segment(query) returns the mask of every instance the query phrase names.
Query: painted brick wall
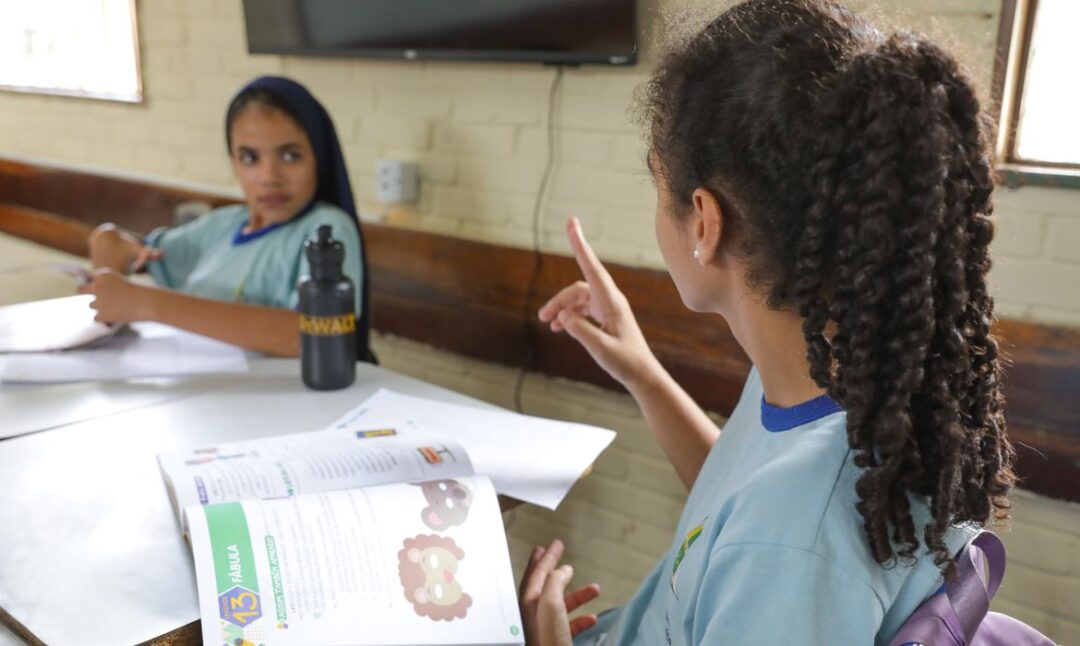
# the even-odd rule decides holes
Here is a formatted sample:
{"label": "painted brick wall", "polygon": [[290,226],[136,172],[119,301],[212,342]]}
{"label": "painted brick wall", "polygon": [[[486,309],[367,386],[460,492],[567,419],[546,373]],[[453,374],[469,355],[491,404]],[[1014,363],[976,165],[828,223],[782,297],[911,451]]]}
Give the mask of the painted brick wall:
{"label": "painted brick wall", "polygon": [[[32,157],[230,188],[234,186],[223,147],[222,116],[227,100],[248,78],[261,73],[286,73],[306,83],[327,105],[341,132],[355,190],[365,211],[404,226],[519,246],[532,245],[532,211],[546,156],[547,94],[555,72],[538,66],[398,62],[247,55],[239,0],[142,0],[138,7],[146,103],[130,105],[0,92],[0,154]],[[647,41],[643,65],[629,69],[587,68],[567,71],[554,118],[558,133],[555,169],[541,214],[540,243],[544,249],[566,251],[562,224],[571,213],[582,219],[602,258],[656,267],[663,264],[653,241],[651,186],[643,171],[641,136],[627,109],[653,52]],[[993,276],[1002,314],[1056,323],[1080,323],[1080,192],[1027,188],[1000,191],[997,263]],[[887,0],[872,9],[887,24],[926,31],[952,44],[985,89],[989,86],[999,8],[995,0]],[[419,204],[389,212],[374,200],[374,163],[381,156],[416,161],[422,166],[422,196]],[[647,33],[661,11],[684,5],[709,6],[711,0],[641,0]]]}
{"label": "painted brick wall", "polygon": [[[226,101],[250,76],[281,72],[304,82],[324,101],[339,127],[356,192],[364,212],[399,225],[522,247],[532,246],[531,214],[546,155],[547,94],[555,72],[541,67],[483,64],[413,63],[250,56],[246,54],[239,0],[140,0],[138,4],[145,103],[128,105],[0,92],[0,154],[235,191],[224,151],[222,121]],[[563,536],[581,579],[602,582],[607,604],[624,602],[667,544],[685,494],[629,398],[576,383],[529,375],[523,392],[527,412],[600,424],[619,431],[619,438],[557,513],[522,507],[510,522],[511,550],[519,567],[532,544]],[[647,69],[651,50],[645,45],[645,64],[633,69],[568,69],[554,118],[557,135],[556,163],[543,207],[540,245],[546,250],[567,252],[561,228],[567,215],[579,216],[602,258],[655,268],[663,265],[652,236],[653,191],[643,170],[641,136],[627,112],[634,90]],[[1080,191],[1028,188],[999,191],[994,283],[1003,315],[1055,323],[1080,324]],[[1017,499],[1015,529],[1007,535],[1013,561],[999,606],[1037,625],[1063,643],[1080,643],[1080,508],[1022,493]],[[984,88],[988,87],[1000,5],[995,0],[887,0],[874,9],[893,24],[927,31],[954,44]],[[515,372],[381,335],[374,343],[388,367],[510,407]],[[384,157],[418,161],[423,175],[419,205],[389,211],[374,201],[374,162]],[[641,0],[649,32],[659,11],[683,5],[708,5],[710,0]]]}

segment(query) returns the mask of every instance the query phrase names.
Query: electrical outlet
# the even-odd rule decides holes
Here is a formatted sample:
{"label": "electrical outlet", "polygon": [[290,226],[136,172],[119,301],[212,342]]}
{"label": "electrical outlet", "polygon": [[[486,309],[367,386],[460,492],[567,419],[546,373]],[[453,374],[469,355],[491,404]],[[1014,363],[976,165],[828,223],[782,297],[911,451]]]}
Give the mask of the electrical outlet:
{"label": "electrical outlet", "polygon": [[394,160],[376,160],[376,198],[383,203],[408,203],[417,202],[419,195],[419,169],[417,163]]}

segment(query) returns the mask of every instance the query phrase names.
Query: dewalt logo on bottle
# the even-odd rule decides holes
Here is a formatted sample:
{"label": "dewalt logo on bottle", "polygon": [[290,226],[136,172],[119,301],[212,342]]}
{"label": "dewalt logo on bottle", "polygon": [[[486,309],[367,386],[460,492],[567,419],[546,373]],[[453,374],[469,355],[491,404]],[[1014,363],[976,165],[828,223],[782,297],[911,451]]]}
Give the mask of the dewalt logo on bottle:
{"label": "dewalt logo on bottle", "polygon": [[356,317],[354,312],[337,316],[316,316],[301,314],[299,324],[301,333],[313,336],[336,336],[354,333],[356,329]]}

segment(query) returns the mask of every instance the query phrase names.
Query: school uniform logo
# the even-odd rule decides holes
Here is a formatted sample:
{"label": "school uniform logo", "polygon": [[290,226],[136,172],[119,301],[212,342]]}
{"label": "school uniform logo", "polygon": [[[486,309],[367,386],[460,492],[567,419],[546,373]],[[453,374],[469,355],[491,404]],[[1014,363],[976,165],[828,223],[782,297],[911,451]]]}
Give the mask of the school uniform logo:
{"label": "school uniform logo", "polygon": [[708,521],[708,516],[698,525],[690,530],[682,542],[674,560],[670,582],[671,589],[677,600],[678,599],[677,586],[679,572],[679,568],[687,552],[702,534],[704,525]]}

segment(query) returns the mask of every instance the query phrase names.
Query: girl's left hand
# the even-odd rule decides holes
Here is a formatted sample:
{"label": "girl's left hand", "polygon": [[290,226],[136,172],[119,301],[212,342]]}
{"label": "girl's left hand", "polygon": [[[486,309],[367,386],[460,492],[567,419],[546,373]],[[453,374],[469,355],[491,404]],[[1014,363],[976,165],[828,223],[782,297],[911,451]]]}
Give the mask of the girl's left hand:
{"label": "girl's left hand", "polygon": [[520,591],[520,602],[527,646],[571,646],[573,637],[596,624],[596,614],[585,614],[570,621],[569,613],[600,595],[599,584],[594,583],[567,594],[566,589],[574,572],[570,565],[557,566],[563,552],[563,543],[557,539],[546,549],[539,547],[535,548],[522,579]]}
{"label": "girl's left hand", "polygon": [[107,268],[100,268],[92,273],[89,281],[78,289],[80,293],[91,294],[96,297],[89,306],[97,311],[96,321],[107,323],[125,323],[149,319],[149,303],[151,294],[148,288],[131,283],[118,272]]}

